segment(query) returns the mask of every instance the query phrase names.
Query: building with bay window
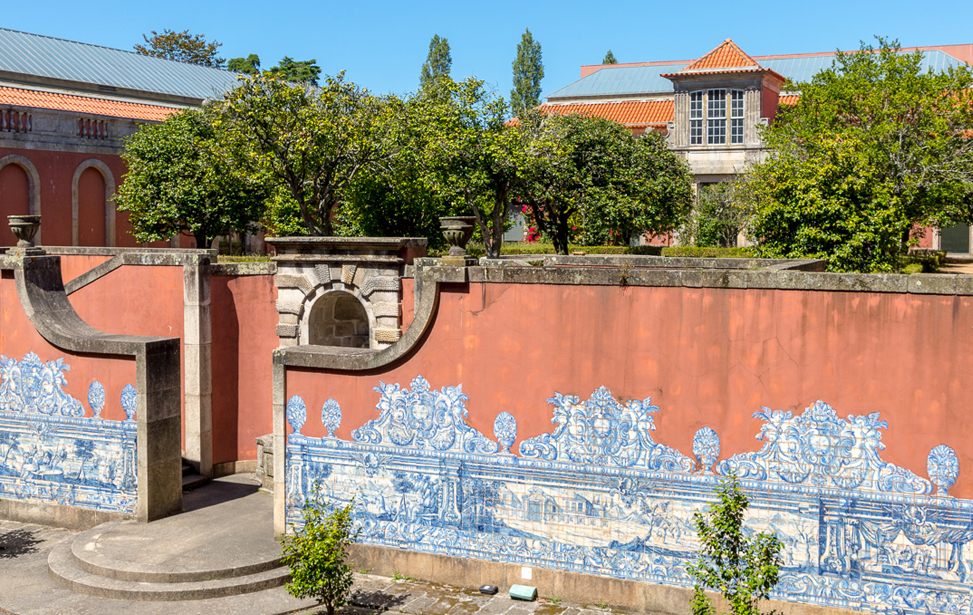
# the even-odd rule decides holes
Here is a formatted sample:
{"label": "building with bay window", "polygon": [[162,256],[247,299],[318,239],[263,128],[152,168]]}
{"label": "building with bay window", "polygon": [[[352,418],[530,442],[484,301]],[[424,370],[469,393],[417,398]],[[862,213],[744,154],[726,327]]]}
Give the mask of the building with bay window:
{"label": "building with bay window", "polygon": [[[580,79],[551,93],[541,109],[549,113],[578,113],[608,118],[620,122],[637,134],[654,131],[665,135],[670,147],[687,161],[698,186],[725,181],[742,173],[750,163],[760,161],[768,154],[762,143],[759,128],[773,121],[781,105],[793,103],[801,93],[784,89],[788,81],[796,83],[809,81],[815,74],[831,66],[836,52],[786,55],[749,56],[729,38],[696,60],[649,62],[582,66]],[[973,44],[906,48],[903,52],[921,52],[924,69],[938,71],[973,63]],[[928,232],[921,245],[957,252],[971,252],[971,229],[964,226]]]}

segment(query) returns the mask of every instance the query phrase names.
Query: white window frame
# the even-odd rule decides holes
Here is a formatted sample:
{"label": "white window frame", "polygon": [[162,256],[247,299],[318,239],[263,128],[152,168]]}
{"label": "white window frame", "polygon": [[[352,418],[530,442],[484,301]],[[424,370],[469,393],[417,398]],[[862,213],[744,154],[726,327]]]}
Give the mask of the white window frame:
{"label": "white window frame", "polygon": [[744,90],[724,88],[707,88],[709,89],[689,91],[689,145],[696,146],[742,145],[744,140],[745,97]]}

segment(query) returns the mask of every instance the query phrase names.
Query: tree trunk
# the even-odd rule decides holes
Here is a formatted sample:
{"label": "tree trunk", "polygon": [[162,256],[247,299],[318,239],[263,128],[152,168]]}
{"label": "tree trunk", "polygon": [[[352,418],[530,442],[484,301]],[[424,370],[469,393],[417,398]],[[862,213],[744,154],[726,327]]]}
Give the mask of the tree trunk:
{"label": "tree trunk", "polygon": [[200,232],[201,233],[195,233],[193,234],[196,244],[196,249],[210,249],[212,242],[215,237],[207,237],[204,233]]}

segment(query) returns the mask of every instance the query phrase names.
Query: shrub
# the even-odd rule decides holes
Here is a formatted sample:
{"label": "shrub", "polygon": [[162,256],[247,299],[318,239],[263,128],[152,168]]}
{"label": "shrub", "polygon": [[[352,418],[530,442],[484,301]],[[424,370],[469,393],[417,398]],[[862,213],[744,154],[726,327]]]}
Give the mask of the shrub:
{"label": "shrub", "polygon": [[727,480],[721,481],[716,493],[717,501],[710,506],[707,514],[697,511],[694,515],[693,524],[701,544],[696,563],[687,564],[687,572],[695,582],[692,609],[694,615],[715,615],[715,609],[703,590],[718,590],[729,604],[733,615],[759,615],[758,601],[767,598],[778,582],[783,544],[775,535],[762,532],[748,538],[743,531],[744,515],[749,503],[739,484],[737,477],[731,474]]}
{"label": "shrub", "polygon": [[742,247],[723,248],[705,247],[682,246],[678,247],[668,247],[661,250],[662,256],[667,257],[719,258],[752,258],[754,255],[752,248]]}
{"label": "shrub", "polygon": [[303,508],[304,526],[295,530],[295,535],[282,537],[282,562],[290,568],[292,580],[285,586],[289,594],[300,599],[313,598],[326,607],[328,615],[334,615],[336,609],[346,604],[353,582],[353,573],[347,561],[347,546],[357,540],[358,530],[353,528],[352,514],[353,502],[342,508],[330,509],[317,497],[308,500]]}

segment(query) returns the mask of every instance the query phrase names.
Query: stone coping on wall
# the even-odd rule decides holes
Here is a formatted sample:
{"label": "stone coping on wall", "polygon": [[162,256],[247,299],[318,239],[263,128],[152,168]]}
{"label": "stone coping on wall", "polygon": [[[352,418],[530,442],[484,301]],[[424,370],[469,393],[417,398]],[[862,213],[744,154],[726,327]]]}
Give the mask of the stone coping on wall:
{"label": "stone coping on wall", "polygon": [[210,276],[243,276],[274,275],[277,271],[277,265],[273,262],[235,262],[231,263],[218,263],[209,265]]}
{"label": "stone coping on wall", "polygon": [[[87,248],[65,247],[49,247],[45,246],[41,248],[46,256],[103,256],[117,258],[120,265],[161,266],[182,266],[187,264],[196,265],[202,264],[203,260],[215,258],[214,254],[208,250],[163,249],[141,248]],[[15,269],[16,258],[9,255],[0,253],[0,269]]]}
{"label": "stone coping on wall", "polygon": [[[672,257],[640,255],[613,255],[609,254],[589,255],[577,255],[527,254],[525,255],[504,255],[497,259],[481,258],[479,264],[486,267],[509,266],[520,266],[627,267],[670,269],[780,269],[811,271],[824,271],[827,263],[820,259],[783,259]],[[424,262],[439,259],[423,259]]]}
{"label": "stone coping on wall", "polygon": [[326,260],[335,261],[335,256],[353,257],[359,261],[365,256],[396,256],[403,249],[425,247],[428,239],[422,238],[391,237],[268,237],[264,240],[276,249],[277,254],[274,261],[286,261],[299,260],[303,257],[315,260]]}
{"label": "stone coping on wall", "polygon": [[[515,259],[481,259],[480,265],[471,267],[448,266],[433,258],[418,258],[412,271],[415,281],[415,316],[412,324],[397,342],[384,349],[351,349],[327,346],[305,345],[276,349],[274,356],[274,365],[303,368],[359,371],[383,368],[404,358],[417,346],[434,319],[442,284],[484,283],[640,287],[665,287],[784,290],[836,292],[902,293],[929,295],[973,296],[973,275],[955,274],[854,274],[817,271],[823,261],[812,260],[668,258],[663,257],[600,255],[542,258],[533,264]],[[569,263],[557,264],[559,259],[578,259]]]}

